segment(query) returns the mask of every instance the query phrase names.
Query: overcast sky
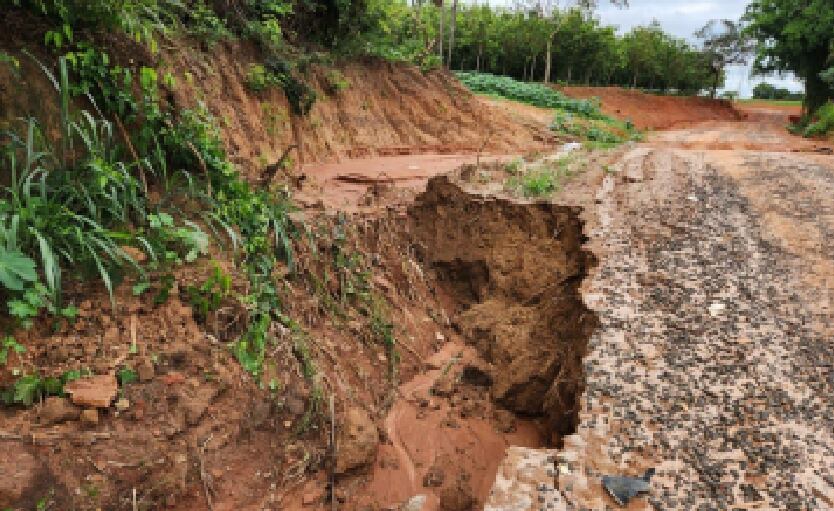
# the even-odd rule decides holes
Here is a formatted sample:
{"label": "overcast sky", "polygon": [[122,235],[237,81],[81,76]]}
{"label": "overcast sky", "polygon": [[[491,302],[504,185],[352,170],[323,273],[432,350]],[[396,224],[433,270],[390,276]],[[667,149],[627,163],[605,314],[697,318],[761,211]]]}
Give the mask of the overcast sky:
{"label": "overcast sky", "polygon": [[[599,0],[598,14],[603,24],[618,26],[622,34],[635,26],[649,24],[655,19],[659,21],[666,32],[695,42],[694,33],[712,19],[729,19],[738,20],[748,4],[748,0],[629,0],[629,8],[623,9],[612,6],[608,0]],[[739,91],[743,97],[748,97],[756,83],[762,81],[762,77],[750,77],[749,67],[739,66],[727,70],[726,89]],[[802,85],[791,76],[767,77],[766,81],[795,90],[802,90]],[[490,0],[491,5],[511,5],[513,0]],[[571,2],[568,0],[561,0],[558,5],[563,6]]]}

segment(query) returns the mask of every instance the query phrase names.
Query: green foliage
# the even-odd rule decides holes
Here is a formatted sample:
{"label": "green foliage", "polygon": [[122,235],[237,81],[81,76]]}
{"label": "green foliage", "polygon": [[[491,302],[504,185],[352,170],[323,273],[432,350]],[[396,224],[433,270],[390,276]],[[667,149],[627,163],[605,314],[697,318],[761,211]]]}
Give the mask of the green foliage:
{"label": "green foliage", "polygon": [[601,113],[598,100],[574,100],[547,86],[536,83],[520,82],[510,77],[468,72],[455,73],[463,84],[475,92],[493,95],[533,105],[539,107],[556,109],[556,114],[550,129],[556,132],[573,136],[585,140],[614,144],[639,136],[631,123],[618,121],[608,117]]}
{"label": "green foliage", "polygon": [[793,0],[753,0],[748,7],[744,18],[747,23],[746,33],[759,41],[755,66],[759,72],[782,71],[792,71],[804,80],[806,89],[805,105],[807,113],[812,113],[825,104],[828,99],[832,98],[832,89],[820,76],[830,65],[831,50],[834,43],[834,4],[829,0],[811,0],[800,2]]}
{"label": "green foliage", "polygon": [[209,313],[217,310],[220,306],[222,301],[229,293],[231,289],[231,277],[222,270],[219,266],[215,265],[209,277],[199,286],[187,286],[186,291],[187,297],[193,308],[195,315],[199,321],[205,321]]}
{"label": "green foliage", "polygon": [[590,100],[582,100],[572,99],[549,87],[541,84],[520,82],[508,76],[498,76],[484,73],[462,72],[457,72],[456,75],[461,82],[474,92],[494,95],[544,108],[552,108],[574,113],[591,118],[601,117],[598,102]]}
{"label": "green foliage", "polygon": [[807,137],[819,137],[834,133],[834,102],[830,102],[818,109],[813,120],[804,128],[803,135]]}
{"label": "green foliage", "polygon": [[190,7],[186,10],[188,18],[184,23],[188,33],[209,46],[212,46],[221,40],[229,38],[231,33],[226,26],[223,20],[218,17],[214,10],[209,7],[204,0],[198,0],[191,3]]}
{"label": "green foliage", "polygon": [[7,247],[0,246],[0,283],[7,289],[13,291],[23,291],[25,284],[31,284],[37,281],[36,265],[35,261],[18,251]]}
{"label": "green foliage", "polygon": [[774,100],[801,100],[804,98],[804,94],[790,91],[789,89],[776,87],[771,84],[763,82],[756,85],[753,89],[753,99]]}
{"label": "green foliage", "polygon": [[0,365],[6,365],[8,361],[8,357],[10,353],[22,354],[26,352],[26,348],[20,344],[11,336],[5,336],[0,343]]}
{"label": "green foliage", "polygon": [[297,76],[290,62],[283,58],[273,57],[266,60],[265,65],[253,64],[248,68],[246,83],[251,90],[258,92],[263,91],[271,87],[281,87],[288,99],[291,111],[296,115],[301,116],[307,115],[317,99],[315,90]]}
{"label": "green foliage", "polygon": [[525,197],[532,198],[536,198],[549,196],[559,188],[559,178],[555,171],[548,167],[542,167],[540,168],[531,169],[518,176],[510,179],[507,184],[509,188],[517,191]]}
{"label": "green foliage", "polygon": [[24,375],[20,377],[12,384],[8,387],[0,390],[0,402],[9,405],[31,406],[37,401],[47,396],[63,396],[65,384],[82,376],[82,374],[89,374],[89,371],[82,371],[74,370],[66,372],[59,377],[42,377],[37,374]]}
{"label": "green foliage", "polygon": [[132,368],[125,367],[118,370],[116,374],[118,383],[123,387],[139,380],[138,375]]}
{"label": "green foliage", "polygon": [[337,94],[342,91],[348,89],[351,85],[348,79],[337,69],[329,69],[325,75],[325,85],[326,91],[330,94]]}
{"label": "green foliage", "polygon": [[259,92],[266,90],[269,87],[278,84],[273,79],[272,75],[268,74],[265,67],[260,64],[251,64],[247,70],[246,84],[251,90]]}

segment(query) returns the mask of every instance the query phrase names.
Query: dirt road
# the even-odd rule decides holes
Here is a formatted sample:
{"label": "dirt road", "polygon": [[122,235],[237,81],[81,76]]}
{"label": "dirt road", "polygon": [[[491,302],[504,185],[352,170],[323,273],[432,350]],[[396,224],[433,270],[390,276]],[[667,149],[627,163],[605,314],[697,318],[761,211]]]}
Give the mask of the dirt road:
{"label": "dirt road", "polygon": [[556,455],[558,491],[548,476],[530,479],[530,462],[538,453],[518,449],[506,458],[487,509],[532,509],[527,503],[547,503],[547,509],[596,509],[617,508],[601,487],[601,475],[640,475],[649,467],[657,468],[649,495],[631,502],[627,509],[833,509],[834,503],[834,346],[832,342],[834,271],[834,159],[814,144],[787,136],[777,124],[760,119],[748,122],[701,125],[689,129],[663,132],[628,153],[600,185],[595,208],[587,211],[592,248],[601,261],[584,286],[585,303],[599,315],[601,326],[591,338],[585,362],[586,391],[582,398],[578,433],[565,439],[565,448]]}

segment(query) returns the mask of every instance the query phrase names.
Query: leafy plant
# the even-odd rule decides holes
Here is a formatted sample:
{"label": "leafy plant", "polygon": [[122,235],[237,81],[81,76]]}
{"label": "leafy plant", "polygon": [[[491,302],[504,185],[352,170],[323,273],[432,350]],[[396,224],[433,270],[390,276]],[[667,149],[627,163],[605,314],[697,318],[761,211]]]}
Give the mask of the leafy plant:
{"label": "leafy plant", "polygon": [[121,386],[125,386],[138,381],[138,374],[132,369],[128,367],[126,367],[119,369],[116,374],[118,382]]}
{"label": "leafy plant", "polygon": [[24,254],[16,250],[11,250],[7,247],[0,246],[0,283],[7,289],[13,291],[22,291],[27,284],[31,284],[37,281],[36,265],[35,261]]}
{"label": "leafy plant", "polygon": [[0,343],[0,365],[5,365],[8,361],[8,357],[10,353],[22,354],[26,352],[26,348],[20,344],[11,336],[6,336]]}
{"label": "leafy plant", "polygon": [[219,266],[215,265],[209,277],[199,286],[187,286],[186,291],[189,301],[194,309],[194,313],[199,321],[205,321],[209,313],[218,309],[222,301],[229,293],[231,289],[231,277],[220,268]]}
{"label": "leafy plant", "polygon": [[824,136],[830,133],[834,132],[834,102],[828,102],[817,111],[815,115],[815,119],[806,126],[802,134],[807,137],[815,137]]}
{"label": "leafy plant", "polygon": [[468,72],[455,72],[458,79],[472,91],[485,94],[490,94],[544,108],[553,108],[577,114],[589,118],[601,118],[598,101],[583,99],[572,99],[557,91],[540,83],[531,83],[521,82],[506,76],[498,76],[484,73]]}
{"label": "leafy plant", "polygon": [[329,69],[325,75],[325,81],[326,89],[329,94],[337,94],[342,91],[348,89],[351,85],[349,80],[337,69]]}

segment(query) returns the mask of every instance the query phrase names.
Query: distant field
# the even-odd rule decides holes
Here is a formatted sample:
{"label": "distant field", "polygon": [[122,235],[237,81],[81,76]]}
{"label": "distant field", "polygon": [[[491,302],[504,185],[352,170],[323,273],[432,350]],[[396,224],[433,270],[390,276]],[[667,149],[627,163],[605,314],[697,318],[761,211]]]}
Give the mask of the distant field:
{"label": "distant field", "polygon": [[776,106],[780,106],[801,107],[803,101],[799,100],[774,100],[752,99],[740,99],[735,102],[747,105]]}

